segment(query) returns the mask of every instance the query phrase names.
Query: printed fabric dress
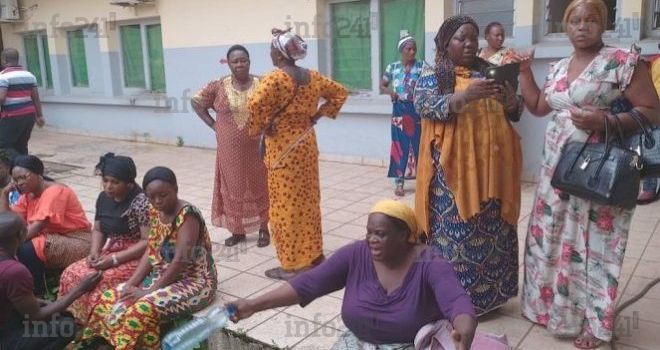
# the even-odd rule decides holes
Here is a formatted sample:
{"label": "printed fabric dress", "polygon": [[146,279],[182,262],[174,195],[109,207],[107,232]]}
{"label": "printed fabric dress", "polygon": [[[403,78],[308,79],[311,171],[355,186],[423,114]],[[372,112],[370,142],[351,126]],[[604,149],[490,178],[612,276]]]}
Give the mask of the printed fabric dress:
{"label": "printed fabric dress", "polygon": [[268,209],[269,205],[266,169],[258,151],[259,139],[248,135],[247,126],[250,114],[247,105],[248,99],[256,90],[260,80],[254,76],[252,86],[247,91],[237,91],[232,84],[232,75],[210,82],[192,98],[204,109],[212,108],[216,113],[215,129],[217,146],[214,188],[212,206],[212,225],[220,227],[224,227],[234,234],[244,234],[268,227]]}
{"label": "printed fabric dress", "polygon": [[516,54],[516,52],[514,49],[506,47],[502,47],[499,51],[487,58],[484,58],[485,50],[480,49],[478,55],[485,60],[490,63],[495,65],[500,66],[511,63]]}
{"label": "printed fabric dress", "polygon": [[[457,115],[450,113],[449,104],[452,94],[440,94],[435,70],[429,67],[424,70],[415,90],[415,106],[422,119],[422,131],[416,188],[415,210],[424,230],[430,237],[430,244],[453,266],[463,286],[472,300],[476,313],[480,315],[498,308],[518,294],[518,251],[517,224],[519,219],[522,164],[522,153],[519,136],[509,121],[500,102],[490,98],[473,102]],[[463,91],[473,81],[484,77],[483,72],[456,66],[455,71],[456,81],[454,92]],[[522,99],[518,97],[518,114],[523,112]]]}
{"label": "printed fabric dress", "polygon": [[[108,238],[108,242],[100,254],[101,259],[107,258],[113,254],[124,251],[140,241],[141,227],[149,227],[148,210],[149,202],[139,186],[135,186],[133,191],[125,201],[118,203],[112,198],[103,192],[99,195],[96,205],[95,221],[99,221],[102,233]],[[102,292],[126,281],[130,278],[137,267],[140,259],[138,258],[104,270],[102,279],[94,289],[75,300],[68,308],[79,324],[86,324],[89,316],[94,306],[101,298]],[[86,258],[74,263],[65,269],[61,276],[58,297],[62,297],[72,291],[86,275],[98,271],[89,266]],[[114,217],[114,213],[123,211],[118,217]],[[126,229],[123,233],[121,229]]]}
{"label": "printed fabric dress", "polygon": [[419,116],[414,107],[413,100],[413,93],[418,79],[424,66],[424,62],[416,59],[411,69],[406,69],[401,61],[395,62],[388,65],[382,78],[391,83],[399,99],[393,101],[393,106],[391,132],[392,141],[390,155],[390,165],[388,173],[388,177],[396,179],[397,183],[401,183],[406,179],[415,179],[421,130],[421,124]]}
{"label": "printed fabric dress", "polygon": [[572,57],[566,58],[551,66],[544,88],[547,102],[554,112],[546,130],[540,178],[529,223],[524,257],[525,269],[522,299],[522,314],[532,321],[545,326],[553,334],[559,336],[579,336],[584,330],[605,341],[610,341],[615,322],[614,315],[618,286],[633,210],[601,205],[572,196],[565,200],[550,184],[563,145],[570,141],[585,141],[589,134],[578,129],[571,123],[569,108],[591,106],[610,109],[614,102],[621,100],[623,92],[630,83],[639,55],[616,48],[604,47],[594,59],[574,81],[567,82],[567,70]]}
{"label": "printed fabric dress", "polygon": [[[323,254],[322,240],[318,157],[319,153],[314,129],[313,119],[318,110],[320,115],[335,118],[349,93],[343,86],[313,70],[309,70],[311,81],[306,85],[299,85],[297,89],[295,80],[280,68],[263,76],[257,90],[252,96],[249,105],[252,118],[249,124],[249,133],[254,136],[259,135],[280,108],[292,99],[292,94],[297,91],[292,101],[274,120],[274,134],[266,137],[266,153],[264,161],[268,170],[268,185],[270,204],[269,213],[271,233],[278,257],[284,270],[296,270],[310,266],[312,262]],[[319,101],[322,99],[326,100],[319,108]]]}
{"label": "printed fabric dress", "polygon": [[141,288],[148,288],[162,277],[174,255],[175,245],[179,228],[188,218],[195,217],[201,222],[197,249],[193,249],[194,253],[191,261],[176,281],[141,298],[126,308],[112,309],[120,296],[124,283],[105,291],[94,308],[88,324],[83,333],[82,349],[95,349],[94,337],[102,337],[117,350],[159,350],[161,346],[160,325],[188,317],[209,305],[214,299],[217,287],[217,273],[212,255],[210,238],[201,213],[197,208],[188,204],[183,207],[172,224],[161,222],[155,209],[150,206],[149,215],[151,224],[148,247],[151,271],[141,284]]}

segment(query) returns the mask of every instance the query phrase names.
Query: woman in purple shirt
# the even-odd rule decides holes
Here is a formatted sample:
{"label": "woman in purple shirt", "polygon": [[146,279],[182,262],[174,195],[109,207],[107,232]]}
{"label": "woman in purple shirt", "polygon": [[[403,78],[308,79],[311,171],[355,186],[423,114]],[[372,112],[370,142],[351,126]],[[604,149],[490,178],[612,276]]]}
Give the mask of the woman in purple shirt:
{"label": "woman in purple shirt", "polygon": [[470,299],[457,278],[452,267],[431,249],[417,245],[421,233],[413,211],[406,204],[391,200],[383,200],[375,205],[369,214],[366,239],[346,246],[337,251],[324,263],[283,285],[274,291],[253,299],[242,299],[234,302],[237,312],[231,319],[235,322],[249,317],[254,313],[268,309],[297,304],[304,307],[317,298],[345,287],[342,309],[342,319],[348,330],[334,346],[333,350],[361,348],[366,345],[376,345],[380,348],[414,349],[413,342],[419,329],[425,325],[443,319],[448,319],[453,325],[452,337],[458,350],[469,350],[477,327],[476,315]]}

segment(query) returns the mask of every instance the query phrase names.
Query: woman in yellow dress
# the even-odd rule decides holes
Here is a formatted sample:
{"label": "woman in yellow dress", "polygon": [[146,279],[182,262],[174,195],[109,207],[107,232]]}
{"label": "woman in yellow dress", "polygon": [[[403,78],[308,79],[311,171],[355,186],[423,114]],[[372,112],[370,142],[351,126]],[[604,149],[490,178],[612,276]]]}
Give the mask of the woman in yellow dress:
{"label": "woman in yellow dress", "polygon": [[[270,54],[273,64],[277,69],[263,76],[257,89],[250,99],[249,107],[252,118],[249,123],[249,133],[254,136],[266,131],[266,152],[264,161],[268,170],[268,187],[270,204],[269,213],[272,237],[281,266],[267,271],[265,276],[278,279],[288,279],[323,261],[318,158],[318,148],[313,127],[318,119],[323,116],[335,118],[349,93],[343,86],[313,70],[305,69],[296,65],[295,61],[306,57],[307,46],[300,36],[288,31],[273,29],[273,38]],[[326,101],[319,106],[321,98]]]}

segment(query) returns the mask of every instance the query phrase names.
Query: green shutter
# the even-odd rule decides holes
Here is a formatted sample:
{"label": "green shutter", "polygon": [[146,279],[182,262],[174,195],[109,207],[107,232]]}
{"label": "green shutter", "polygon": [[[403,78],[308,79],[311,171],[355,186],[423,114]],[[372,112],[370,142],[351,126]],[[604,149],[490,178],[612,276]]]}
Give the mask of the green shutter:
{"label": "green shutter", "polygon": [[332,68],[333,78],[351,89],[358,89],[371,90],[371,39],[370,8],[368,0],[331,4],[332,22]]}
{"label": "green shutter", "polygon": [[42,46],[42,50],[44,57],[46,73],[47,83],[47,88],[52,89],[53,87],[52,71],[51,67],[50,56],[49,51],[48,38],[46,35],[42,35],[41,38]]}
{"label": "green shutter", "polygon": [[388,64],[392,62],[399,61],[401,57],[397,49],[401,31],[406,30],[415,38],[417,45],[417,58],[423,60],[425,56],[425,31],[424,0],[385,0],[381,6],[381,62],[380,72],[382,76]]}
{"label": "green shutter", "polygon": [[38,41],[37,36],[34,35],[24,36],[24,40],[25,52],[26,56],[27,70],[33,74],[36,78],[39,86],[43,85],[42,75],[38,49]]}
{"label": "green shutter", "polygon": [[140,25],[129,25],[127,26],[121,26],[120,30],[123,61],[123,67],[125,87],[146,88],[142,41]]}
{"label": "green shutter", "polygon": [[151,85],[153,91],[164,92],[166,91],[165,71],[164,64],[163,47],[162,43],[161,24],[151,25],[146,26],[148,51]]}
{"label": "green shutter", "polygon": [[72,73],[73,83],[73,87],[89,87],[88,75],[84,39],[85,41],[85,36],[82,30],[68,31],[67,34]]}

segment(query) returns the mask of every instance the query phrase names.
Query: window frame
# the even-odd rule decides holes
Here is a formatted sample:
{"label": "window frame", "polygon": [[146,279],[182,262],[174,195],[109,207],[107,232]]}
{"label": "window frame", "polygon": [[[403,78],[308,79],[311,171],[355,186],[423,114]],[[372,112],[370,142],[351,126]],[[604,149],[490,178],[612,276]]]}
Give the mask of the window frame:
{"label": "window frame", "polygon": [[[66,41],[66,48],[67,66],[69,78],[70,79],[69,83],[70,91],[72,95],[79,95],[90,94],[92,90],[89,73],[89,64],[87,51],[88,47],[86,41],[88,39],[88,35],[90,35],[90,29],[95,28],[98,30],[98,28],[90,26],[85,26],[83,27],[79,27],[65,28],[63,31],[64,37]],[[70,32],[77,31],[81,30],[83,34],[83,41],[85,52],[85,62],[87,69],[87,86],[76,86],[74,80],[73,61],[71,55],[69,35],[67,34]]]}
{"label": "window frame", "polygon": [[660,0],[646,0],[644,4],[644,11],[647,15],[644,21],[645,23],[644,27],[645,31],[645,38],[652,39],[660,39],[660,25],[656,28],[653,27],[654,23],[654,17],[657,12],[660,18]]}
{"label": "window frame", "polygon": [[[512,29],[510,33],[506,33],[506,40],[515,40],[516,28],[516,23],[515,19],[516,11],[516,2],[520,0],[512,0],[513,3],[512,8]],[[461,3],[466,0],[454,0],[453,5],[453,14],[459,15],[461,8]],[[479,35],[480,43],[480,47],[483,47],[482,42],[485,43],[484,34],[480,32]]]}
{"label": "window frame", "polygon": [[[380,92],[380,83],[382,76],[381,71],[381,18],[382,0],[369,0],[370,12],[370,35],[371,47],[370,51],[371,57],[370,69],[371,75],[371,85],[370,89],[350,89],[350,94],[364,98],[389,99],[389,96]],[[332,38],[333,32],[328,32],[325,38],[325,60],[324,69],[328,76],[334,77],[334,66],[332,52],[333,51]],[[329,28],[332,20],[332,4],[356,2],[361,0],[325,0],[323,5],[325,14],[323,17]],[[418,57],[418,59],[426,60],[426,57]],[[428,54],[425,49],[424,55]]]}
{"label": "window frame", "polygon": [[[538,42],[543,42],[564,41],[568,39],[566,32],[550,33],[549,30],[548,17],[550,13],[549,8],[551,0],[540,0],[539,5],[541,13],[540,29],[539,33],[540,37]],[[619,40],[618,29],[620,15],[622,7],[622,0],[616,0],[614,20],[615,18],[614,29],[610,30],[606,30],[603,34],[603,39],[607,40],[610,39]]]}
{"label": "window frame", "polygon": [[[118,45],[121,89],[124,95],[138,95],[151,94],[158,95],[156,94],[165,95],[167,92],[167,86],[165,91],[156,91],[152,90],[151,72],[149,53],[147,35],[147,26],[156,25],[161,25],[161,31],[162,29],[162,24],[159,18],[149,18],[145,19],[124,21],[117,23],[117,28],[116,32]],[[121,35],[121,26],[139,25],[143,57],[142,56],[145,78],[145,88],[133,87],[127,87],[125,79],[124,52],[123,41]]]}
{"label": "window frame", "polygon": [[[25,38],[33,36],[37,41],[37,52],[41,74],[41,82],[38,82],[38,89],[47,93],[52,93],[55,84],[54,79],[52,76],[52,62],[51,65],[51,82],[50,82],[52,86],[48,86],[48,72],[46,61],[44,42],[48,40],[48,34],[44,31],[35,31],[29,32],[22,33],[23,44],[24,48],[25,60],[26,64],[25,67],[26,71],[28,69],[27,62],[27,49],[25,46]],[[49,52],[50,50],[50,44],[49,46]]]}

